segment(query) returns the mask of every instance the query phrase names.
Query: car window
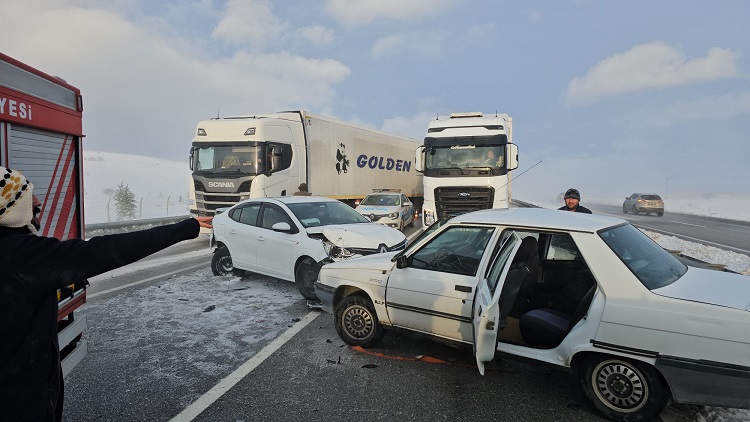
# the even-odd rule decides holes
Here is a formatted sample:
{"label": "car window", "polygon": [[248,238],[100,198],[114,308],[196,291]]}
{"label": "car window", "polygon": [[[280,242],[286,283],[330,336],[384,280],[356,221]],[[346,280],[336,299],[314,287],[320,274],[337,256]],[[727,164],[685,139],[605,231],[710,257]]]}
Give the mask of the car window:
{"label": "car window", "polygon": [[260,204],[250,204],[250,205],[234,208],[230,214],[230,218],[240,223],[250,225],[257,225],[257,217],[259,213],[260,208]]}
{"label": "car window", "polygon": [[599,231],[598,234],[611,249],[641,282],[645,286],[651,290],[666,286],[677,280],[687,271],[687,267],[634,226],[627,223],[616,227]]}
{"label": "car window", "polygon": [[422,247],[409,258],[409,266],[413,268],[475,276],[480,262],[494,229],[489,227],[456,226],[445,230]]}
{"label": "car window", "polygon": [[268,229],[271,229],[274,224],[281,222],[287,222],[290,226],[294,227],[292,223],[286,213],[279,208],[273,205],[266,204],[263,208],[261,227]]}
{"label": "car window", "polygon": [[502,272],[518,239],[517,237],[510,237],[511,231],[507,231],[502,234],[504,238],[500,243],[500,245],[495,252],[487,277],[487,283],[491,293],[493,296],[497,286],[499,283]]}
{"label": "car window", "polygon": [[286,204],[289,208],[305,228],[335,224],[369,223],[370,221],[352,208],[344,203],[337,201],[329,202],[317,202]]}
{"label": "car window", "polygon": [[660,196],[658,195],[652,194],[654,195],[644,195],[643,194],[642,199],[647,200],[661,200]]}
{"label": "car window", "polygon": [[568,261],[580,259],[580,253],[578,249],[570,236],[566,234],[551,234],[550,236],[549,246],[544,257],[545,260]]}

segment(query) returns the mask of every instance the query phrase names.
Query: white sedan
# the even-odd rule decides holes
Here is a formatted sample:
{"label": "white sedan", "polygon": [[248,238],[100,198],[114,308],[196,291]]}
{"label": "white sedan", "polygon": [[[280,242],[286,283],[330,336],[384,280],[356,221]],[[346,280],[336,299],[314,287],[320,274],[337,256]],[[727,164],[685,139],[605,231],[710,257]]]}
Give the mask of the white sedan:
{"label": "white sedan", "polygon": [[539,361],[578,374],[585,393],[599,412],[613,420],[650,420],[660,414],[668,401],[750,409],[750,277],[726,272],[687,266],[623,219],[541,209],[506,209],[473,212],[434,224],[403,251],[330,264],[322,268],[316,288],[324,310],[334,314],[335,329],[347,344],[374,347],[389,327],[417,332],[454,344],[464,344],[474,349],[479,372],[498,353]]}
{"label": "white sedan", "polygon": [[400,231],[371,222],[342,202],[330,198],[307,196],[291,196],[293,197],[261,198],[244,201],[215,216],[213,220],[211,247],[215,248],[211,266],[215,276],[249,271],[296,282],[299,291],[306,299],[317,300],[314,287],[320,267],[328,262],[376,253],[402,250],[406,244],[405,236]]}

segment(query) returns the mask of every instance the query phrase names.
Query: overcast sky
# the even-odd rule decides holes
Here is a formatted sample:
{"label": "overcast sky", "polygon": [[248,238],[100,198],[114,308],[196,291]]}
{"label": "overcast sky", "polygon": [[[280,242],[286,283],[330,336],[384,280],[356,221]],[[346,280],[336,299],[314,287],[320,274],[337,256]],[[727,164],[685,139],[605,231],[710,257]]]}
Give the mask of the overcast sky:
{"label": "overcast sky", "polygon": [[520,146],[520,173],[541,162],[513,183],[516,198],[549,197],[572,187],[580,188],[583,198],[623,197],[635,191],[674,192],[750,192],[747,160],[750,156],[749,1],[600,1],[316,0],[294,1],[231,0],[111,0],[0,0],[3,19],[0,35],[0,51],[48,73],[58,75],[83,91],[85,149],[144,155],[185,161],[197,121],[209,117],[304,109],[421,140],[431,117],[461,111],[504,112],[514,117],[514,142]]}

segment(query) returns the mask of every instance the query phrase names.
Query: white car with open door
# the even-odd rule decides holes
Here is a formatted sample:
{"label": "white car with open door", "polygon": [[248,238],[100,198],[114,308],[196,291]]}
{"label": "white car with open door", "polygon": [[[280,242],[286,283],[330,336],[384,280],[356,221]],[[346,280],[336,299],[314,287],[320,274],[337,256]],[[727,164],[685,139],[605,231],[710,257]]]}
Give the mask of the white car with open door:
{"label": "white car with open door", "polygon": [[328,264],[322,268],[315,288],[324,310],[334,315],[335,328],[346,344],[374,347],[389,329],[401,329],[429,335],[452,344],[473,347],[480,373],[497,352],[543,362],[578,375],[587,397],[598,411],[612,420],[649,420],[658,416],[668,401],[750,409],[750,282],[749,277],[728,272],[688,266],[622,219],[552,210],[515,208],[479,211],[436,222],[402,252],[381,254]]}
{"label": "white car with open door", "polygon": [[326,263],[371,254],[402,250],[406,244],[406,238],[400,231],[371,222],[342,202],[330,198],[310,196],[292,196],[288,197],[250,199],[242,202],[213,217],[211,244],[214,250],[211,266],[214,275],[234,274],[249,271],[296,282],[299,291],[306,299],[317,300],[314,287],[320,267]]}

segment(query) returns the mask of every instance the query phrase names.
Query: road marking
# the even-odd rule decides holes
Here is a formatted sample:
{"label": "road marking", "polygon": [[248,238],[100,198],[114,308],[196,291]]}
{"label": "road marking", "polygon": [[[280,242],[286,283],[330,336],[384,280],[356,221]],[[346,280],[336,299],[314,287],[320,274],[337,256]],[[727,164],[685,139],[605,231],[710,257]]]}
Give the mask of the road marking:
{"label": "road marking", "polygon": [[690,226],[702,228],[706,228],[706,226],[694,224],[671,220],[666,220],[669,222]]}
{"label": "road marking", "polygon": [[742,254],[750,254],[750,250],[747,250],[726,245],[705,240],[671,232],[659,229],[649,227],[638,224],[633,224],[637,227],[663,234],[669,235],[680,238],[686,240],[694,241],[700,244],[705,244],[717,247],[721,249],[727,250]]}
{"label": "road marking", "polygon": [[265,347],[236,370],[222,380],[210,390],[169,421],[171,422],[190,422],[220,398],[234,386],[286,343],[290,340],[318,316],[320,312],[314,311],[309,313],[302,319]]}
{"label": "road marking", "polygon": [[189,267],[182,268],[178,271],[173,271],[141,280],[126,284],[99,292],[90,294],[87,293],[87,299],[91,299],[105,294],[120,290],[138,285],[152,281],[156,279],[167,277],[174,274],[178,272],[188,271],[202,267],[206,267],[206,262]]}

